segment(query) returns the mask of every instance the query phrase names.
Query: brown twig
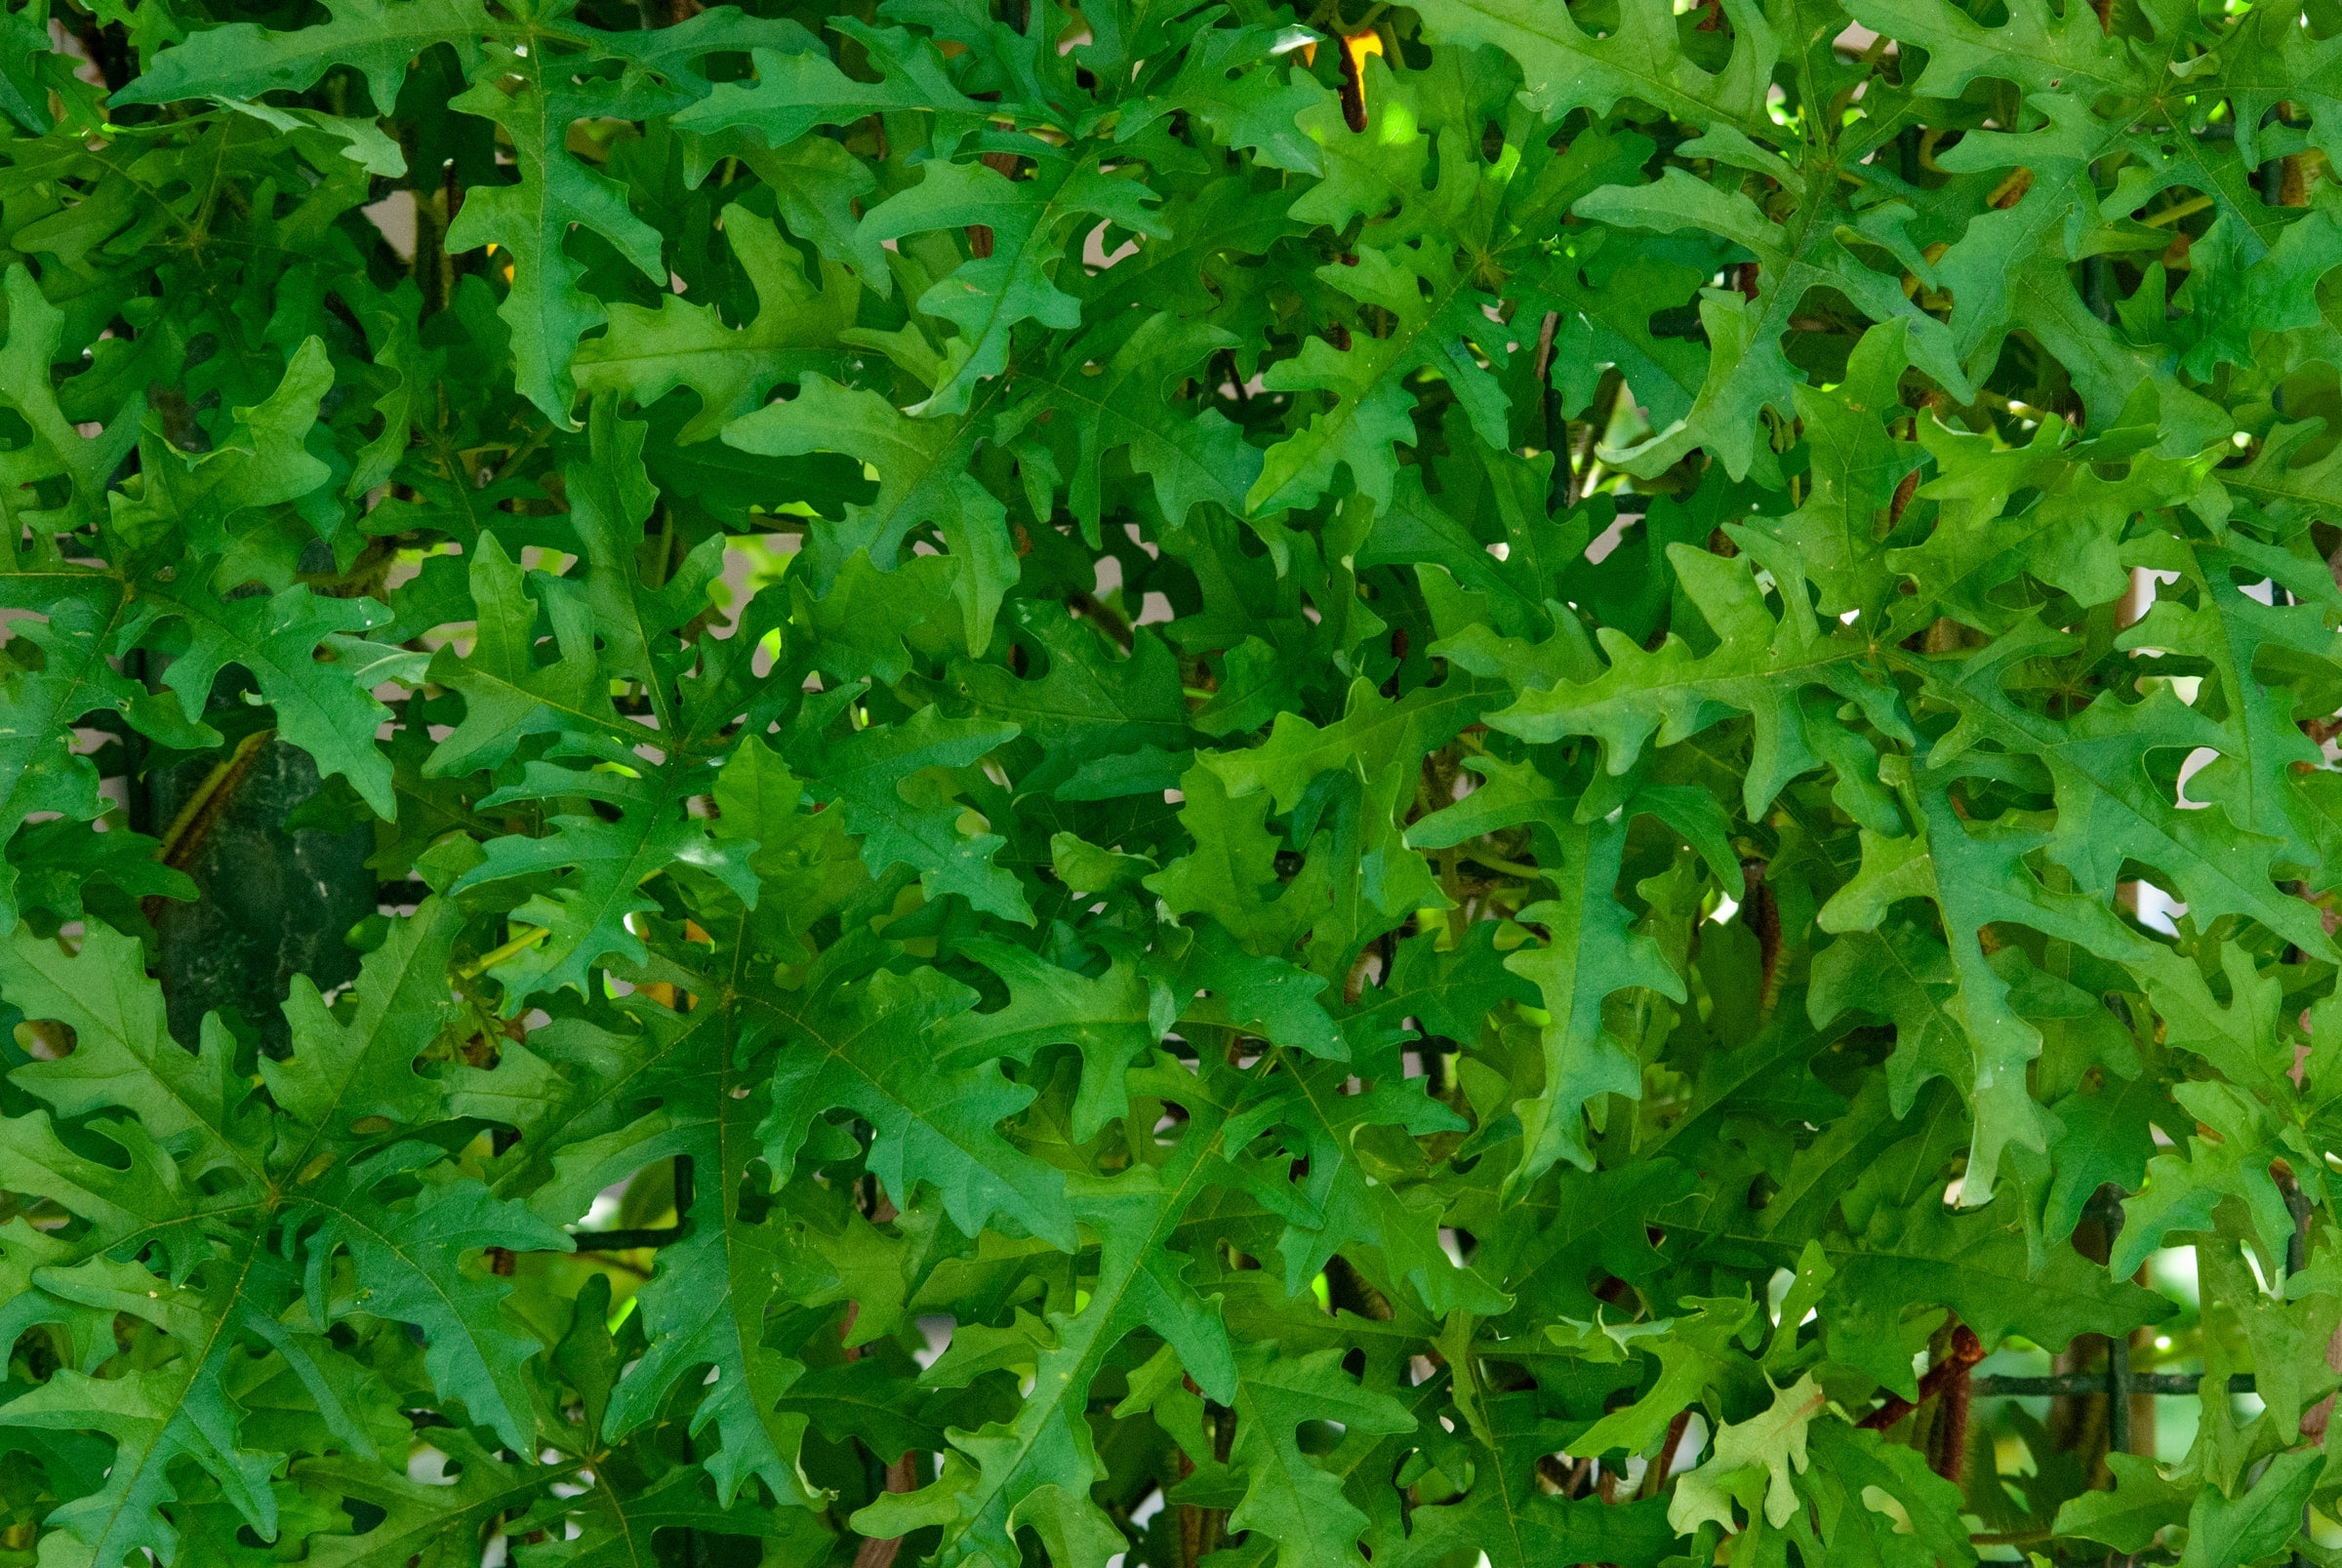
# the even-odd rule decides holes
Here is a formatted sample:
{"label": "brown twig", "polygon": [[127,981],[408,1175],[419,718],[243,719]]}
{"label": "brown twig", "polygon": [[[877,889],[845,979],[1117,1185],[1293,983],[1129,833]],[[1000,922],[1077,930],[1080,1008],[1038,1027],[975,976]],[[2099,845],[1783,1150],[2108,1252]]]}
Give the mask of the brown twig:
{"label": "brown twig", "polygon": [[[865,1538],[858,1547],[853,1568],[891,1568],[901,1547],[902,1537],[880,1539]],[[886,1467],[884,1486],[888,1493],[907,1493],[917,1489],[912,1454],[907,1452]]]}
{"label": "brown twig", "polygon": [[1673,1468],[1678,1449],[1687,1428],[1689,1413],[1687,1409],[1676,1414],[1670,1423],[1658,1455],[1646,1472],[1637,1493],[1637,1498],[1646,1499],[1657,1495]]}
{"label": "brown twig", "polygon": [[1889,532],[1898,525],[1909,503],[1915,494],[1920,480],[1920,470],[1917,466],[1903,477],[1893,493],[1888,510],[1887,525]]}
{"label": "brown twig", "polygon": [[1122,613],[1086,591],[1077,589],[1068,594],[1065,601],[1069,609],[1095,622],[1126,652],[1134,646],[1135,635],[1130,622]]}
{"label": "brown twig", "polygon": [[[1924,1373],[1918,1386],[1918,1400],[1915,1402],[1892,1394],[1876,1410],[1865,1416],[1857,1425],[1866,1429],[1886,1431],[1922,1404],[1958,1383],[1964,1391],[1969,1372],[1984,1356],[1983,1347],[1974,1333],[1964,1325],[1955,1327],[1948,1354]],[[1964,1428],[1964,1401],[1961,1424]]]}

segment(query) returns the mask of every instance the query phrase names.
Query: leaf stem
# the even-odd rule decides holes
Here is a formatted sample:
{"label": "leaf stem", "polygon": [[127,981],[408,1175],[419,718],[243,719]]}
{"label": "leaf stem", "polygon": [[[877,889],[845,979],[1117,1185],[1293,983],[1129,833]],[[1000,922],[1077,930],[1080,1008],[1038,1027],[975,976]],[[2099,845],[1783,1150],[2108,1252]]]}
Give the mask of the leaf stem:
{"label": "leaf stem", "polygon": [[276,734],[273,728],[264,728],[246,736],[226,758],[213,766],[173,818],[153,857],[160,863],[182,870],[201,847],[237,784],[250,769],[261,747]]}
{"label": "leaf stem", "polygon": [[2141,221],[2148,226],[2165,226],[2214,206],[2214,199],[2207,195],[2200,195],[2173,204],[2162,209]]}
{"label": "leaf stem", "polygon": [[550,928],[526,928],[524,934],[509,941],[460,969],[458,973],[464,979],[473,979],[543,941],[550,935]]}
{"label": "leaf stem", "polygon": [[1463,858],[1504,874],[1534,880],[1546,877],[1549,873],[1534,864],[1511,860],[1474,849],[1465,849]]}

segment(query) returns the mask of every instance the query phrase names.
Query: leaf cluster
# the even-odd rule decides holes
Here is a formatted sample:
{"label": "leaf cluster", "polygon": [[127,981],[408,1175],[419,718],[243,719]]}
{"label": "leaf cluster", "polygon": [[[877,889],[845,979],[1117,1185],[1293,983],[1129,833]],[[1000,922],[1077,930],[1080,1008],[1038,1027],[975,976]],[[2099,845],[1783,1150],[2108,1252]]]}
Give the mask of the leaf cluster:
{"label": "leaf cluster", "polygon": [[[2342,1369],[2342,13],[2328,0],[1446,0],[1303,11],[1265,0],[10,0],[0,46],[0,1564],[599,1568],[1363,1568],[1966,1565],[2023,1548],[2216,1565],[2333,1555],[2325,1422]],[[2201,1372],[2187,1399],[1987,1398],[1980,1374]],[[270,974],[227,939],[303,944]]]}

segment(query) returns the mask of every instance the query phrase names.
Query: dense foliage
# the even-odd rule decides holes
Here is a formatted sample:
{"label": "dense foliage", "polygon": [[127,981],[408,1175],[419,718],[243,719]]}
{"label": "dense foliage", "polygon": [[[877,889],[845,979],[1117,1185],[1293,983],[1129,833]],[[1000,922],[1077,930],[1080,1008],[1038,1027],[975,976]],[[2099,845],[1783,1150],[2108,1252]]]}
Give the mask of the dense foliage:
{"label": "dense foliage", "polygon": [[[2329,916],[2342,890],[2342,6],[2131,0],[1441,0],[1303,14],[1261,0],[748,0],[28,1],[0,35],[0,497],[11,553],[0,565],[0,1563],[1036,1566],[1926,1565],[2141,1550],[2201,1568],[2336,1550],[2323,1429],[2342,1290],[2342,1004]],[[2196,1397],[1985,1399],[1970,1373],[2090,1373],[2126,1354],[2134,1371],[2203,1372]]]}

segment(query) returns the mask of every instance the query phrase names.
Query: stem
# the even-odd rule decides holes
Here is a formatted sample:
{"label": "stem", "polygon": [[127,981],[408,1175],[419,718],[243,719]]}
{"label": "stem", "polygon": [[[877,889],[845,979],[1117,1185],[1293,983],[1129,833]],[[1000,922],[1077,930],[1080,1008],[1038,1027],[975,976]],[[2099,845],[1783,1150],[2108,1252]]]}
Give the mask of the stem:
{"label": "stem", "polygon": [[250,770],[260,749],[274,736],[274,729],[262,729],[244,738],[229,756],[214,766],[180,809],[163,834],[155,858],[165,864],[182,869],[197,855],[237,784]]}
{"label": "stem", "polygon": [[1467,849],[1461,858],[1505,874],[1530,880],[1545,878],[1549,873],[1534,864],[1506,859],[1476,850]]}
{"label": "stem", "polygon": [[521,936],[509,941],[474,961],[459,969],[458,974],[464,979],[473,979],[543,941],[550,935],[550,928],[530,928]]}
{"label": "stem", "polygon": [[2211,196],[2200,195],[2172,204],[2140,221],[2148,226],[2163,226],[2171,224],[2193,214],[2206,210],[2215,204]]}

